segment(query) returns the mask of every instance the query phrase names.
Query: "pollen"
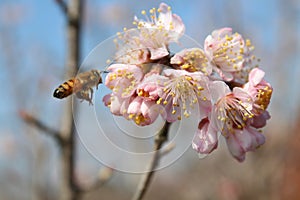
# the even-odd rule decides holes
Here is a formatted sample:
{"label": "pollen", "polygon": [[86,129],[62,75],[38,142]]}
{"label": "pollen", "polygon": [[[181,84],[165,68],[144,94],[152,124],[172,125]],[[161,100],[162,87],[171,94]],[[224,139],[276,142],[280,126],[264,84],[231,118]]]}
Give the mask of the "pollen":
{"label": "pollen", "polygon": [[265,86],[265,87],[258,90],[258,92],[257,96],[256,101],[255,103],[259,105],[262,110],[266,110],[270,102],[271,97],[273,90],[269,86]]}
{"label": "pollen", "polygon": [[156,102],[157,104],[161,104],[162,98],[159,98]]}
{"label": "pollen", "polygon": [[244,104],[241,100],[236,97],[232,95],[226,95],[228,96],[222,98],[217,104],[218,108],[219,106],[218,113],[218,120],[225,124],[228,130],[233,130],[233,128],[243,129],[246,125],[246,121],[249,119],[253,118],[254,114],[253,114],[248,106]]}
{"label": "pollen", "polygon": [[[199,105],[197,104],[204,96],[198,91],[200,90],[204,90],[204,88],[200,85],[199,84],[199,80],[195,80],[192,76],[183,75],[178,77],[173,77],[170,81],[166,83],[164,88],[163,91],[164,92],[163,99],[169,99],[171,98],[172,105],[180,107],[181,109],[185,111],[183,114],[185,117],[189,117],[191,113],[195,110],[194,105]],[[175,109],[173,109],[172,114],[176,113]],[[156,103],[161,102],[159,99]],[[162,102],[165,104],[166,101]]]}
{"label": "pollen", "polygon": [[246,39],[246,46],[249,47],[251,46],[251,41],[248,39]]}
{"label": "pollen", "polygon": [[106,61],[106,64],[110,64],[111,62],[110,58],[109,60],[108,58]]}

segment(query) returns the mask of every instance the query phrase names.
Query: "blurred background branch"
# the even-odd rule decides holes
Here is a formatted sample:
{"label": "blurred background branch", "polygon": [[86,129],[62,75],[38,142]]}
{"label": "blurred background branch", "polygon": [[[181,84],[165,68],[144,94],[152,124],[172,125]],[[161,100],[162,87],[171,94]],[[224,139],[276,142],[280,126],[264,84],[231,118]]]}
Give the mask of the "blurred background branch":
{"label": "blurred background branch", "polygon": [[67,3],[63,0],[55,0],[58,5],[63,12],[63,13],[67,15],[68,11],[68,7]]}
{"label": "blurred background branch", "polygon": [[146,192],[150,186],[151,181],[153,176],[155,172],[155,168],[158,166],[160,158],[163,156],[160,152],[160,150],[163,145],[168,139],[169,130],[172,123],[166,122],[162,128],[157,134],[155,138],[155,140],[152,159],[150,161],[148,169],[147,167],[147,172],[143,175],[134,195],[132,199],[133,200],[142,200]]}
{"label": "blurred background branch", "polygon": [[36,128],[42,131],[46,134],[52,137],[60,146],[63,145],[64,141],[62,137],[61,138],[61,133],[58,131],[49,127],[42,122],[38,119],[32,115],[26,112],[21,110],[20,113],[20,117],[28,124],[35,127]]}

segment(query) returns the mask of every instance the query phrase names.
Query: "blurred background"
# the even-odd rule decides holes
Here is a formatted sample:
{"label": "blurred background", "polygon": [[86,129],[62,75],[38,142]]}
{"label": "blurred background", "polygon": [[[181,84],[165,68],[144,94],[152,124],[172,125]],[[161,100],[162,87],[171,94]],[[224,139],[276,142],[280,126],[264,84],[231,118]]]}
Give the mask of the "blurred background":
{"label": "blurred background", "polygon": [[[186,27],[186,34],[202,44],[205,38],[212,30],[227,26],[249,38],[255,46],[255,54],[261,58],[260,67],[266,71],[266,78],[272,85],[274,90],[269,109],[272,117],[264,131],[267,140],[265,144],[254,153],[248,153],[245,162],[239,163],[231,157],[224,142],[221,142],[218,149],[205,159],[199,159],[197,155],[191,148],[172,165],[157,172],[145,199],[219,199],[224,200],[247,199],[300,199],[300,193],[300,135],[300,107],[298,103],[300,96],[300,0],[254,0],[250,1],[242,0],[223,1],[219,0],[171,0],[165,2],[171,6],[174,13],[180,15]],[[57,199],[60,179],[60,168],[57,161],[60,152],[56,144],[51,138],[23,122],[19,115],[20,110],[26,110],[53,128],[60,126],[63,102],[52,97],[53,91],[64,79],[64,68],[66,60],[66,22],[65,17],[54,0],[0,0],[0,88],[1,92],[0,111],[0,199]],[[133,16],[153,7],[158,7],[160,1],[150,1],[132,0],[128,1],[114,0],[85,0],[83,21],[81,58],[84,59],[96,45],[126,27],[132,27]],[[100,188],[84,195],[84,199],[130,199],[138,184],[140,175],[114,171],[110,180]],[[79,140],[77,141],[76,178],[83,184],[87,184],[95,179],[99,169],[105,167],[89,154]],[[88,123],[89,117],[84,117],[81,121],[83,125]],[[99,98],[95,104],[103,106]]]}

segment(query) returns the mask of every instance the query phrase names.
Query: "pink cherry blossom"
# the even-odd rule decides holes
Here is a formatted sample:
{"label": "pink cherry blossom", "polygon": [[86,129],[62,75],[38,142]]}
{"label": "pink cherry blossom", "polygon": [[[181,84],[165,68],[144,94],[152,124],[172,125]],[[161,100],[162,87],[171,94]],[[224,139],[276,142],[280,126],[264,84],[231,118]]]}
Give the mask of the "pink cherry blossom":
{"label": "pink cherry blossom", "polygon": [[112,90],[114,94],[119,95],[123,98],[131,96],[135,91],[137,86],[141,81],[144,75],[143,71],[142,70],[139,66],[126,64],[114,64],[107,68],[107,70],[111,72],[107,75],[107,76],[105,80],[105,85]]}
{"label": "pink cherry blossom", "polygon": [[177,68],[191,72],[193,72],[200,71],[206,75],[210,75],[212,71],[212,67],[208,61],[207,57],[203,50],[198,48],[193,48],[189,49],[185,49],[175,54],[171,59],[170,63],[176,68]]}
{"label": "pink cherry blossom", "polygon": [[232,28],[222,28],[214,31],[205,40],[204,50],[200,48],[187,48],[171,55],[171,42],[177,42],[184,33],[185,27],[180,17],[172,13],[171,8],[162,2],[158,9],[154,8],[150,9],[150,16],[146,16],[146,11],[141,11],[146,20],[135,18],[134,23],[138,29],[124,29],[124,33],[118,33],[119,42],[115,41],[117,48],[113,64],[107,68],[108,73],[104,83],[112,92],[103,97],[103,102],[114,115],[122,116],[140,126],[146,126],[152,124],[160,116],[169,123],[174,122],[184,117],[189,118],[192,114],[196,113],[198,117],[193,126],[198,127],[192,142],[193,149],[201,154],[209,154],[218,147],[219,134],[225,138],[229,150],[233,157],[241,162],[245,159],[247,152],[254,151],[266,141],[260,129],[264,127],[271,116],[267,110],[273,91],[271,84],[264,80],[265,72],[256,66],[257,59],[252,53],[254,48],[249,39],[245,41],[240,34],[232,32]]}
{"label": "pink cherry blossom", "polygon": [[210,86],[211,96],[212,94],[212,100],[214,103],[212,110],[213,114],[213,122],[215,126],[222,132],[222,134],[226,136],[232,132],[233,128],[237,128],[241,129],[247,125],[247,121],[255,116],[251,113],[253,103],[251,98],[249,94],[241,88],[235,87],[232,92],[228,86],[224,82],[220,81],[214,81]]}
{"label": "pink cherry blossom", "polygon": [[209,109],[210,103],[210,98],[207,87],[208,78],[200,72],[196,72],[192,73],[182,70],[166,69],[163,74],[170,79],[166,82],[162,94],[157,102],[159,104],[161,103],[167,107],[165,107],[167,114],[167,120],[170,122],[176,121],[176,119],[181,119],[181,109],[185,117],[189,117],[195,108],[195,106],[199,108],[200,114],[199,118],[201,119],[206,116]]}
{"label": "pink cherry blossom", "polygon": [[114,41],[117,49],[116,54],[114,58],[115,62],[124,64],[128,64],[137,65],[150,62],[150,52],[148,48],[141,42],[144,40],[141,36],[141,34],[139,30],[135,29],[129,29],[131,30],[126,30],[122,33],[118,33],[118,39],[115,39]]}
{"label": "pink cherry blossom", "polygon": [[212,95],[212,99],[214,103],[212,110],[212,121],[213,125],[226,139],[228,148],[233,156],[239,161],[243,161],[245,158],[245,153],[249,151],[253,151],[265,142],[264,136],[256,129],[262,127],[266,124],[266,120],[270,118],[267,112],[257,115],[253,112],[253,108],[254,102],[249,93],[244,89],[239,87],[235,87],[232,91],[229,88],[224,82],[220,81],[215,81],[211,84],[210,88]]}
{"label": "pink cherry blossom", "polygon": [[[161,3],[158,9],[154,8],[150,9],[150,13],[151,15],[149,18],[146,16],[147,20],[147,21],[142,20],[135,17],[135,21],[138,27],[140,28],[159,29],[163,29],[170,32],[171,33],[176,32],[177,34],[166,35],[170,42],[171,41],[178,41],[179,37],[180,37],[184,34],[185,28],[185,27],[181,19],[178,15],[172,13],[171,7],[164,3]],[[145,11],[141,11],[143,15],[146,15]],[[158,12],[158,17],[157,15]]]}
{"label": "pink cherry blossom", "polygon": [[270,84],[263,79],[265,74],[265,72],[258,68],[255,68],[250,71],[249,76],[249,82],[244,85],[244,89],[250,94],[254,102],[254,108],[253,112],[257,115],[258,115],[264,112],[267,108],[270,102],[271,97],[273,90],[273,89]]}
{"label": "pink cherry blossom", "polygon": [[[143,46],[149,50],[151,55],[150,60],[156,60],[165,56],[169,55],[168,44],[174,42],[178,42],[179,38],[184,34],[185,27],[180,17],[175,14],[172,14],[171,7],[164,3],[161,3],[159,9],[153,8],[150,11],[151,16],[149,18],[146,16],[147,20],[148,21],[141,20],[136,17],[134,22],[137,26],[140,31],[140,41]],[[142,15],[146,15],[146,12],[147,11],[142,11]]]}
{"label": "pink cherry blossom", "polygon": [[[207,36],[204,47],[206,53],[210,59],[210,60],[214,66],[213,70],[217,72],[223,80],[227,81],[231,81],[237,77],[239,79],[247,79],[247,73],[245,76],[245,72],[253,65],[250,65],[255,57],[250,54],[254,48],[249,40],[244,41],[244,40],[240,34],[236,33],[233,34],[231,28],[223,28],[213,31],[211,35]],[[243,69],[246,68],[247,70]]]}

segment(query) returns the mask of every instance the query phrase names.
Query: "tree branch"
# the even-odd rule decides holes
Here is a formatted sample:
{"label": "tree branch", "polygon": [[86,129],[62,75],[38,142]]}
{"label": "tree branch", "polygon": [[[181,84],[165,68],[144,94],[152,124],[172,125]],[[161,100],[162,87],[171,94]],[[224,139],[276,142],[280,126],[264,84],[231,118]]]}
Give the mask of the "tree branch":
{"label": "tree branch", "polygon": [[[61,173],[61,179],[60,192],[62,200],[73,200],[80,199],[80,188],[77,184],[75,179],[76,151],[75,123],[73,117],[76,118],[77,110],[76,102],[72,102],[72,98],[69,98],[65,103],[62,120],[61,121],[62,128],[60,129],[61,135],[67,142],[67,145],[64,145],[61,152],[60,160],[62,168]],[[67,6],[67,25],[66,29],[67,33],[67,58],[65,78],[68,79],[71,77],[74,77],[77,72],[80,65],[80,45],[81,23],[84,0],[70,0]]]}
{"label": "tree branch", "polygon": [[105,167],[100,170],[99,171],[97,178],[93,183],[87,186],[81,186],[79,189],[81,194],[82,193],[87,193],[95,190],[99,188],[105,184],[111,178],[113,173],[113,169],[108,167]]}
{"label": "tree branch", "polygon": [[63,0],[55,0],[57,4],[61,9],[65,15],[67,15],[68,9],[67,3]]}
{"label": "tree branch", "polygon": [[159,150],[160,150],[162,146],[168,139],[168,134],[171,123],[167,122],[166,122],[163,127],[158,133],[156,136],[155,141],[154,150],[154,154],[149,164],[148,171],[142,178],[140,183],[132,200],[141,200],[144,196],[148,188],[153,176],[155,171],[154,170],[158,164],[161,156],[162,155]]}
{"label": "tree branch", "polygon": [[31,125],[42,131],[46,134],[52,137],[60,146],[61,147],[64,143],[64,141],[59,131],[51,128],[49,127],[39,120],[32,115],[26,112],[21,110],[19,113],[20,117],[27,123],[30,125]]}

